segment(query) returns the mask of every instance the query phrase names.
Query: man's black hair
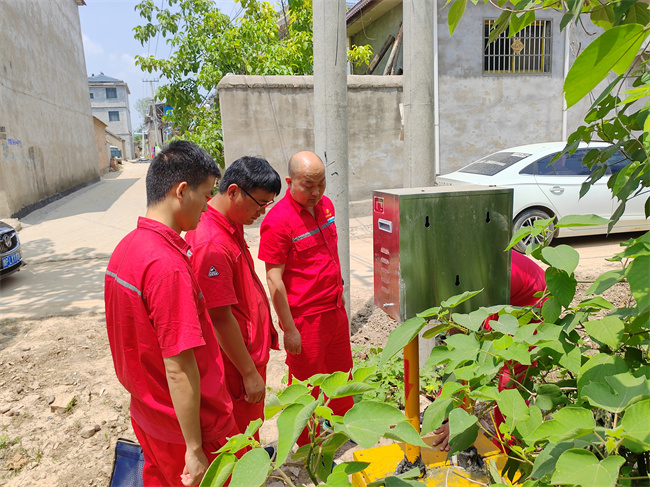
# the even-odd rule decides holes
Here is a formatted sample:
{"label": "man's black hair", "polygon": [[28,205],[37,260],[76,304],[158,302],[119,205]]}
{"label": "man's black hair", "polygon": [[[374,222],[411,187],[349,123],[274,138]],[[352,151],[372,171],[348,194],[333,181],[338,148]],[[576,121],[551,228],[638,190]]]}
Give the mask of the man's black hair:
{"label": "man's black hair", "polygon": [[281,190],[281,179],[279,175],[265,159],[256,157],[244,156],[233,162],[226,170],[219,184],[219,193],[225,193],[231,184],[235,184],[239,187],[247,191],[259,189],[278,195]]}
{"label": "man's black hair", "polygon": [[185,181],[191,189],[195,190],[211,176],[221,177],[220,169],[208,153],[200,147],[188,141],[177,140],[164,147],[154,158],[149,168],[146,179],[147,206],[152,206],[162,201],[173,186],[180,182]]}

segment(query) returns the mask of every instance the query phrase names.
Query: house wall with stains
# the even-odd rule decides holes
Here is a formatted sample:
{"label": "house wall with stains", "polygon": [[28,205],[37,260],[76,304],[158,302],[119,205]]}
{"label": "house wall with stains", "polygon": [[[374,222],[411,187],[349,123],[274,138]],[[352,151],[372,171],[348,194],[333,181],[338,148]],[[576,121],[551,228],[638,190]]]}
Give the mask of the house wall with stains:
{"label": "house wall with stains", "polygon": [[3,0],[0,4],[0,113],[0,217],[19,217],[58,195],[98,180],[99,172],[97,152],[95,144],[78,8],[76,0],[49,0],[45,3],[22,0]]}

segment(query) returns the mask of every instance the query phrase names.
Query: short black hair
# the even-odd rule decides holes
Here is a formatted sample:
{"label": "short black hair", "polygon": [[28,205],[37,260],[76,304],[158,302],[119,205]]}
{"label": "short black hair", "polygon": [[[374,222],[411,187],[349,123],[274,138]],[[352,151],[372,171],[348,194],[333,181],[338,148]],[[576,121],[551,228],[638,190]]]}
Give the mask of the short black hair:
{"label": "short black hair", "polygon": [[146,180],[147,206],[152,206],[162,201],[173,186],[180,182],[185,181],[191,189],[195,189],[202,184],[211,176],[220,177],[221,173],[219,168],[213,159],[204,149],[188,141],[182,140],[177,140],[170,143],[159,152],[154,158],[147,173]]}
{"label": "short black hair", "polygon": [[244,156],[233,162],[226,170],[219,184],[219,193],[225,193],[231,184],[235,184],[239,187],[247,191],[259,189],[278,195],[281,190],[281,179],[279,175],[268,162],[267,160],[258,157]]}

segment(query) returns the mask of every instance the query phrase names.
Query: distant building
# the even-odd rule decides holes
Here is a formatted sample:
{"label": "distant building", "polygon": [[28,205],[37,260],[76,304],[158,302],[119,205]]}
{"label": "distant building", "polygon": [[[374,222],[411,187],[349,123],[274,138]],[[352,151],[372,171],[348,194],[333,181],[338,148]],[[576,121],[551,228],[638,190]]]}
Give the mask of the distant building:
{"label": "distant building", "polygon": [[126,151],[124,155],[127,159],[131,159],[135,158],[130,111],[128,97],[130,93],[127,83],[100,73],[99,75],[93,75],[88,77],[88,81],[92,114],[106,124],[109,130],[125,140],[125,147]]}

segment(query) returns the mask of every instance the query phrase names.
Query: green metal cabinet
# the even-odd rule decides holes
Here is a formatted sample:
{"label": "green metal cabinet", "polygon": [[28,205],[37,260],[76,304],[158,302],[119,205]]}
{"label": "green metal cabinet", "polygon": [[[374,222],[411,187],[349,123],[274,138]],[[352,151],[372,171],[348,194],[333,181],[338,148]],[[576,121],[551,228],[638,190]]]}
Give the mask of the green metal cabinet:
{"label": "green metal cabinet", "polygon": [[454,295],[483,288],[483,292],[456,308],[457,312],[468,312],[479,307],[508,303],[510,289],[510,252],[504,252],[512,233],[512,208],[513,194],[511,189],[473,185],[469,186],[447,186],[373,191],[374,290],[375,304],[396,320],[402,322]]}

